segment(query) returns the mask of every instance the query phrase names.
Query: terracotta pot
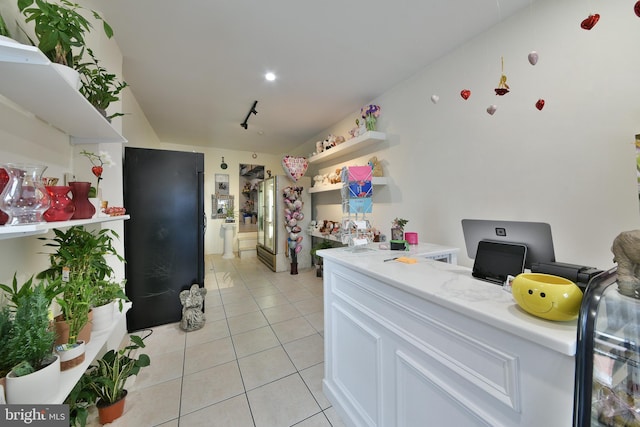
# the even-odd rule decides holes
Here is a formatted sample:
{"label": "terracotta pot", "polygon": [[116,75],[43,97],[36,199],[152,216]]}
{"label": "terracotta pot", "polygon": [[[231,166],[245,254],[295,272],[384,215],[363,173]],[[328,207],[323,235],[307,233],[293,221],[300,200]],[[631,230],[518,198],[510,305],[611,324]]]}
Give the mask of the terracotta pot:
{"label": "terracotta pot", "polygon": [[103,404],[100,400],[96,405],[98,409],[99,417],[99,422],[104,425],[112,422],[123,415],[124,411],[125,401],[127,394],[127,390],[123,390],[123,396],[119,400],[111,404]]}
{"label": "terracotta pot", "polygon": [[[63,316],[64,315],[59,315],[55,317],[54,322],[56,333],[56,337],[55,344],[56,346],[64,344],[69,342],[69,326]],[[87,324],[81,329],[77,337],[78,341],[84,341],[85,343],[89,343],[91,335],[92,330],[93,310],[89,311],[89,316]]]}

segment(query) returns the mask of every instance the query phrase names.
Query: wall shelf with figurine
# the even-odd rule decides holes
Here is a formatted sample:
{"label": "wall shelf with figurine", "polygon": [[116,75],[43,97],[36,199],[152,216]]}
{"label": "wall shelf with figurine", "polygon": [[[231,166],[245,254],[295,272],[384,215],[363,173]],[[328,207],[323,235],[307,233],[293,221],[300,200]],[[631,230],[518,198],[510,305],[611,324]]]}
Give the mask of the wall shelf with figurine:
{"label": "wall shelf with figurine", "polygon": [[127,141],[89,102],[78,90],[70,85],[58,70],[57,65],[52,63],[37,47],[22,44],[6,38],[0,38],[0,94],[8,101],[0,100],[13,108],[30,113],[70,136],[70,143],[107,143],[116,142],[123,143]]}
{"label": "wall shelf with figurine", "polygon": [[364,134],[346,141],[339,145],[317,154],[309,157],[308,160],[309,163],[322,163],[356,151],[361,149],[368,145],[386,140],[386,133],[375,131],[366,131]]}
{"label": "wall shelf with figurine", "polygon": [[71,220],[67,221],[45,222],[29,224],[0,226],[0,240],[7,239],[24,237],[28,236],[45,234],[50,230],[56,228],[63,228],[84,225],[115,221],[121,221],[130,219],[130,215],[119,215],[115,216],[98,216],[93,218],[87,219]]}
{"label": "wall shelf with figurine", "polygon": [[[317,185],[313,187],[309,188],[308,192],[314,194],[312,193],[317,193],[321,192],[341,190],[343,187],[343,182],[338,182],[340,183],[321,185]],[[388,185],[388,181],[387,177],[373,177],[372,182],[372,186]]]}

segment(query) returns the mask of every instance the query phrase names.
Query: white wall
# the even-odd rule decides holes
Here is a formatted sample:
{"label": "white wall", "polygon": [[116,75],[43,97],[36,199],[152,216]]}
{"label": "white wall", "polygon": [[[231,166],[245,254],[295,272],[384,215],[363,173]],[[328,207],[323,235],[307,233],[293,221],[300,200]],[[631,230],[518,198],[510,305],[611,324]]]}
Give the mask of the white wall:
{"label": "white wall", "polygon": [[[557,260],[606,268],[613,265],[610,245],[620,231],[638,228],[638,199],[636,182],[634,135],[640,132],[640,80],[637,76],[640,65],[637,42],[640,38],[640,19],[634,15],[632,4],[617,2],[599,2],[593,5],[602,18],[591,31],[582,30],[578,25],[588,14],[583,1],[540,0],[526,10],[476,38],[371,102],[383,107],[378,129],[387,133],[388,139],[350,164],[364,164],[373,153],[380,159],[393,184],[374,189],[374,224],[387,234],[394,217],[410,219],[406,231],[418,231],[420,240],[461,247],[460,264],[471,265],[465,250],[460,220],[466,218],[539,221],[551,223]],[[313,143],[331,133],[346,135],[358,114],[353,114],[300,147],[299,153],[314,151]],[[501,98],[493,93],[501,74],[500,57],[504,57],[510,93]],[[316,219],[340,218],[339,205],[316,206]],[[535,49],[541,58],[535,67],[528,63],[527,54]],[[473,91],[467,102],[458,95],[463,88]],[[547,101],[541,112],[533,106],[540,97]],[[493,103],[499,108],[492,117],[484,110]],[[435,106],[429,99],[433,93],[441,98]]]}

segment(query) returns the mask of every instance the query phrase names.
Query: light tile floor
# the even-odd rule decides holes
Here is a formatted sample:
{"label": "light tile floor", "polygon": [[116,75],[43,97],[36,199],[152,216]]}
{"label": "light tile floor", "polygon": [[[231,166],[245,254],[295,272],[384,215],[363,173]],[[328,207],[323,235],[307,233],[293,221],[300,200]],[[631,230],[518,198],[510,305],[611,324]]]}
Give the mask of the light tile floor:
{"label": "light tile floor", "polygon": [[125,414],[111,426],[150,426],[279,427],[340,427],[345,426],[322,392],[322,380],[324,371],[323,336],[323,293],[322,280],[317,278],[313,269],[300,270],[298,275],[272,272],[255,258],[224,260],[218,255],[207,257],[205,286],[208,290],[206,298],[206,325],[202,330],[186,333],[176,323],[153,328],[153,334],[145,341],[152,364],[140,372],[127,398]]}

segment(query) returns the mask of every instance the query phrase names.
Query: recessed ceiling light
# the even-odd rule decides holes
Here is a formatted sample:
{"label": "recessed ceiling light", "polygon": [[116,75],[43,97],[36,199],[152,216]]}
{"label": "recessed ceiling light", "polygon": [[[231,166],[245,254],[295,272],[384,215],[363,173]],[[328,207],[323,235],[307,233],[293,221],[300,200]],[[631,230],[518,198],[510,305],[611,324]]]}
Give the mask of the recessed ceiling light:
{"label": "recessed ceiling light", "polygon": [[268,81],[274,81],[276,79],[276,75],[275,74],[271,72],[267,72],[265,75],[265,79]]}

